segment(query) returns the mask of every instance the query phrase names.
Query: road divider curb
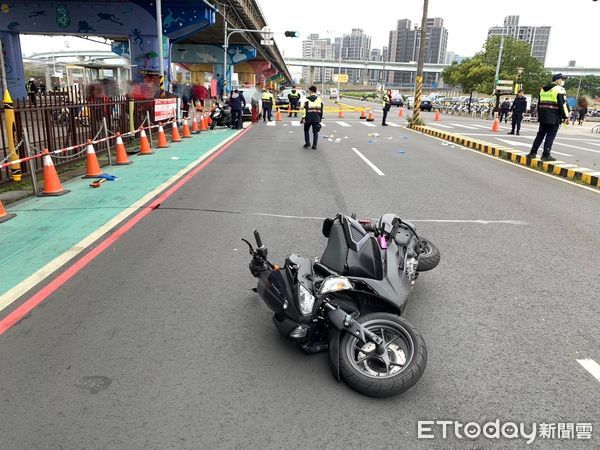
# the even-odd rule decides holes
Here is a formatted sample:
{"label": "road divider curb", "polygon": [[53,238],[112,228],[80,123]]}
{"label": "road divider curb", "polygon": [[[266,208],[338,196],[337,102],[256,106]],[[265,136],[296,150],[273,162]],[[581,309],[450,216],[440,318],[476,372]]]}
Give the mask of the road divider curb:
{"label": "road divider curb", "polygon": [[457,134],[451,133],[426,126],[414,125],[410,129],[426,134],[489,154],[499,158],[511,161],[517,164],[529,167],[591,186],[600,188],[600,171],[579,166],[561,161],[548,162],[544,162],[537,158],[533,159],[526,157],[527,153],[497,144],[474,139]]}

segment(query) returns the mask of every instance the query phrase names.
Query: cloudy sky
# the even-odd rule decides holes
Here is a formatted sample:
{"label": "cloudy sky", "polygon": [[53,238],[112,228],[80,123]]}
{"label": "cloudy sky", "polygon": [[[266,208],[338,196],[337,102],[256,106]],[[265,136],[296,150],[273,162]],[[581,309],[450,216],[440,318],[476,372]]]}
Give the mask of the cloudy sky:
{"label": "cloudy sky", "polygon": [[[600,1],[584,0],[560,1],[556,0],[430,0],[428,17],[442,17],[449,34],[447,50],[463,56],[471,56],[480,49],[486,38],[489,26],[501,25],[506,15],[520,15],[520,25],[548,25],[552,27],[546,65],[551,66],[566,66],[569,60],[575,59],[578,66],[600,67],[600,50],[598,32],[600,24]],[[271,28],[276,31],[295,30],[302,32],[302,36],[296,39],[274,36],[280,48],[287,56],[301,56],[301,42],[310,32],[332,37],[351,32],[351,28],[363,28],[372,38],[372,48],[380,48],[388,43],[389,31],[395,28],[397,20],[405,18],[420,23],[422,0],[305,0],[294,2],[287,0],[257,0]],[[23,52],[27,55],[37,51],[63,50],[65,46],[65,37],[21,36]],[[76,38],[67,38],[71,49],[108,48]]]}
{"label": "cloudy sky", "polygon": [[[547,66],[566,66],[569,60],[576,60],[578,66],[600,67],[600,51],[598,31],[600,24],[600,1],[584,0],[430,0],[428,17],[442,17],[448,32],[448,50],[463,56],[471,56],[479,50],[487,37],[487,30],[492,26],[501,25],[506,15],[520,15],[520,25],[552,26],[546,62]],[[406,18],[420,24],[423,0],[371,0],[367,1],[349,0],[304,0],[293,3],[293,7],[288,7],[292,2],[277,0],[258,0],[262,10],[273,30],[299,30],[304,38],[310,33],[319,33],[327,37],[350,32],[352,28],[363,28],[366,34],[372,35],[372,47],[379,48],[388,44],[389,31],[395,29],[397,20]],[[301,56],[301,39],[276,37],[277,44],[288,56]]]}

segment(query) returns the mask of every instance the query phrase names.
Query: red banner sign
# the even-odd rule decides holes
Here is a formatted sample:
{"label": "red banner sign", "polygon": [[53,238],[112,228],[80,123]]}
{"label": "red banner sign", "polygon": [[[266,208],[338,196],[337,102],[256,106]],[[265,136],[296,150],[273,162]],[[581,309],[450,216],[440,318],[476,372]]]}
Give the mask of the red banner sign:
{"label": "red banner sign", "polygon": [[176,114],[177,104],[177,98],[170,98],[168,99],[155,99],[155,112],[154,117],[155,122],[157,122],[175,118]]}

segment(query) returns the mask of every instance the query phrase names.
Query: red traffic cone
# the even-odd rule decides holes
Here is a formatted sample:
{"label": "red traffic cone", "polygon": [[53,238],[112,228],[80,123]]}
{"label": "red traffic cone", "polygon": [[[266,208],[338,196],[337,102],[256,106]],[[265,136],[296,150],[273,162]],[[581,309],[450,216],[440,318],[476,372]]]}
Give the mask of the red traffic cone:
{"label": "red traffic cone", "polygon": [[338,113],[338,118],[344,118],[344,115],[342,107],[340,106]]}
{"label": "red traffic cone", "polygon": [[36,194],[39,196],[60,196],[69,192],[68,190],[64,190],[58,176],[51,157],[47,149],[44,149],[43,155],[43,169],[44,185],[42,193]]}
{"label": "red traffic cone", "polygon": [[439,110],[436,110],[435,116],[434,117],[434,121],[440,121],[441,119],[441,115]]}
{"label": "red traffic cone", "polygon": [[398,116],[400,117],[404,117],[405,113],[404,109],[405,108],[401,107],[399,108],[399,112]]}
{"label": "red traffic cone", "polygon": [[192,128],[192,134],[196,134],[200,133],[199,125],[197,120],[196,117],[196,116],[193,117]]}
{"label": "red traffic cone", "polygon": [[128,165],[133,163],[129,160],[127,154],[123,141],[119,132],[117,132],[116,137],[116,160],[113,165]]}
{"label": "red traffic cone", "polygon": [[367,118],[365,110],[364,109],[362,110],[361,111],[360,119],[365,119]]}
{"label": "red traffic cone", "polygon": [[185,138],[190,138],[192,137],[188,123],[188,119],[186,117],[183,121],[183,133],[182,137]]}
{"label": "red traffic cone", "polygon": [[276,111],[276,121],[282,121],[282,117],[281,112],[278,108]]}
{"label": "red traffic cone", "polygon": [[140,130],[140,150],[138,154],[139,155],[152,155],[154,152],[151,150],[148,139],[146,135],[145,131],[142,127]]}
{"label": "red traffic cone", "polygon": [[162,126],[163,125],[159,125],[158,134],[158,143],[157,147],[160,148],[167,148],[169,147],[164,130]]}
{"label": "red traffic cone", "polygon": [[182,140],[178,129],[177,122],[175,121],[173,121],[172,126],[172,142],[181,142]]}
{"label": "red traffic cone", "polygon": [[2,203],[2,201],[0,201],[0,223],[6,222],[7,221],[15,217],[17,215],[15,214],[9,214],[5,209]]}
{"label": "red traffic cone", "polygon": [[87,141],[86,161],[87,173],[83,178],[96,178],[103,173],[101,169],[96,155],[91,140]]}
{"label": "red traffic cone", "polygon": [[370,111],[368,115],[367,121],[374,121],[374,115],[372,111]]}
{"label": "red traffic cone", "polygon": [[200,122],[200,131],[204,131],[208,130],[207,122],[205,117],[203,116],[205,115],[201,115]]}
{"label": "red traffic cone", "polygon": [[495,119],[494,120],[493,125],[491,131],[494,132],[498,132],[499,130],[499,122],[497,118]]}

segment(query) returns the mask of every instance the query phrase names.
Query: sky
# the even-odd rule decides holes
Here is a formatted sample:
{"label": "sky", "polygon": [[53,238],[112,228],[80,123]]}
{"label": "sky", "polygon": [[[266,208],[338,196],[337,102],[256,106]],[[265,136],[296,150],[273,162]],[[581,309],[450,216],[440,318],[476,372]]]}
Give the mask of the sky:
{"label": "sky", "polygon": [[[600,24],[600,1],[584,0],[430,0],[428,17],[442,17],[448,32],[448,50],[462,56],[471,56],[480,50],[487,36],[487,30],[492,26],[501,25],[506,15],[520,15],[520,25],[552,26],[546,62],[546,66],[566,66],[569,60],[576,60],[577,66],[588,67],[600,67],[600,48],[597,28]],[[302,32],[300,38],[289,38],[276,34],[275,39],[280,49],[286,56],[301,57],[301,42],[312,32],[331,38],[350,32],[352,28],[363,28],[366,34],[372,35],[372,48],[380,48],[388,43],[389,31],[395,29],[397,20],[406,18],[420,24],[423,0],[344,0],[305,0],[292,2],[288,0],[257,0],[261,9],[273,31],[293,30]],[[65,49],[65,41],[69,42],[71,50],[98,49],[105,50],[109,47],[76,38],[33,36],[21,36],[23,54],[27,55],[36,52]]]}

